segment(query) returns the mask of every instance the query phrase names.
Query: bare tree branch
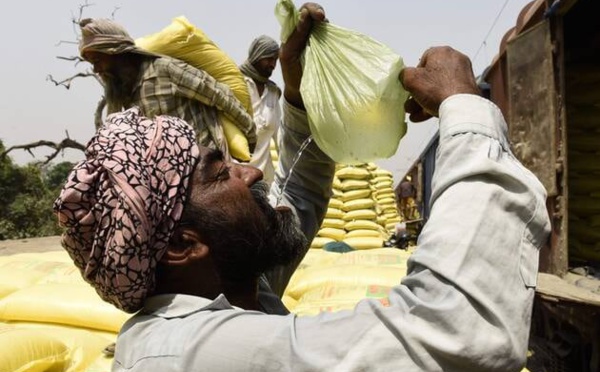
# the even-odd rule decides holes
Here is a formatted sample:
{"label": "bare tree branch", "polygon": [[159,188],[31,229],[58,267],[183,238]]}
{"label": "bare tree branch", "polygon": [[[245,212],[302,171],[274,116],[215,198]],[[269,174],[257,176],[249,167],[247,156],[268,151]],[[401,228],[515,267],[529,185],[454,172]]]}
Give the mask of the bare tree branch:
{"label": "bare tree branch", "polygon": [[79,14],[76,19],[73,15],[72,20],[72,22],[76,25],[78,25],[81,20],[83,16],[83,11],[84,13],[85,8],[90,7],[96,5],[92,3],[90,3],[86,0],[87,1],[83,4],[79,6]]}
{"label": "bare tree branch", "polygon": [[73,61],[77,62],[74,64],[76,65],[81,62],[83,62],[85,61],[82,57],[78,56],[65,57],[63,56],[58,56],[55,58],[68,61]]}
{"label": "bare tree branch", "polygon": [[0,154],[0,158],[3,158],[7,155],[14,150],[21,149],[26,151],[32,155],[35,159],[35,156],[31,150],[40,147],[49,147],[54,149],[55,151],[46,157],[46,160],[41,164],[48,164],[52,160],[60,153],[67,149],[74,149],[82,151],[85,151],[85,146],[78,142],[69,138],[68,131],[66,134],[66,138],[61,141],[57,143],[52,141],[42,140],[26,144],[12,146]]}
{"label": "bare tree branch", "polygon": [[[12,151],[21,149],[26,151],[36,158],[32,150],[39,147],[49,147],[55,150],[50,155],[46,156],[46,160],[41,164],[47,164],[66,149],[72,149],[85,151],[84,145],[70,138],[68,132],[66,132],[66,138],[59,142],[55,142],[46,140],[41,140],[25,144],[12,146],[0,154],[0,158],[3,158]],[[55,79],[51,74],[47,75],[46,80],[51,82],[56,86],[62,86],[69,90],[74,79],[81,78],[94,77],[98,83],[104,86],[104,83],[98,75],[89,70],[84,72],[80,72],[60,81]],[[80,5],[77,15],[73,14],[71,19],[76,37],[78,41],[66,41],[62,40],[56,45],[67,44],[77,44],[80,37],[78,30],[79,24],[83,17],[84,10],[89,7],[95,5],[86,0],[84,4]],[[103,96],[97,104],[94,116],[94,124],[96,129],[100,128],[103,122],[102,114],[106,105],[106,100]],[[76,67],[79,63],[85,60],[79,56],[73,56],[69,57],[63,56],[57,56],[58,59],[75,62]],[[115,7],[111,15],[113,19],[120,7]]]}
{"label": "bare tree branch", "polygon": [[63,86],[67,89],[70,89],[72,81],[77,78],[82,77],[97,76],[93,73],[89,72],[81,72],[72,76],[61,81],[56,81],[52,75],[47,75],[46,81],[50,81],[55,84],[55,86]]}
{"label": "bare tree branch", "polygon": [[120,8],[119,6],[116,6],[111,14],[111,19],[113,19],[114,21],[115,17],[115,16],[117,12]]}

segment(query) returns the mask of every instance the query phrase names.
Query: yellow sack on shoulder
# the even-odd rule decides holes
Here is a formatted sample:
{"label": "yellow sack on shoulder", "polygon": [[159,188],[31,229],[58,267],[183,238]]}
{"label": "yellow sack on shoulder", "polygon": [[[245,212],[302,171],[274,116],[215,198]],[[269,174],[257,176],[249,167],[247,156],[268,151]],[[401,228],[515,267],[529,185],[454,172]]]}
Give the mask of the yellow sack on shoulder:
{"label": "yellow sack on shoulder", "polygon": [[[184,15],[174,19],[170,25],[157,33],[140,38],[135,41],[136,45],[145,50],[179,59],[197,68],[205,71],[218,81],[227,85],[249,114],[252,115],[252,105],[250,95],[243,75],[233,60],[223,51],[201,30],[190,23]],[[249,161],[251,156],[247,139],[241,130],[228,118],[220,110],[219,115],[228,144],[231,155],[235,158],[244,161]]]}

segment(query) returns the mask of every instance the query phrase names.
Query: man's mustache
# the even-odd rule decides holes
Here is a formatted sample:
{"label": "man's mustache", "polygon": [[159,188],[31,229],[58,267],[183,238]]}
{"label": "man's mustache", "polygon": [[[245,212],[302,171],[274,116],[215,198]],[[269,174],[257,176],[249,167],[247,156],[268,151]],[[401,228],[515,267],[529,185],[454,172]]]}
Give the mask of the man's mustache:
{"label": "man's mustache", "polygon": [[269,186],[265,181],[258,181],[256,182],[250,186],[250,190],[253,197],[259,205],[268,204],[268,200]]}

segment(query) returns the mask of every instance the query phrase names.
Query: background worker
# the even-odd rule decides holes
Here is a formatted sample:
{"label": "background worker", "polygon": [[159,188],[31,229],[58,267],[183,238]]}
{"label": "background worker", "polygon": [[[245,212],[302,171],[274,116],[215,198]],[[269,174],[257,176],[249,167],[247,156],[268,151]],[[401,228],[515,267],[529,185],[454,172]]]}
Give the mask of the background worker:
{"label": "background worker", "polygon": [[136,46],[134,41],[123,27],[109,19],[85,19],[80,22],[81,38],[79,49],[81,57],[92,64],[95,72],[103,80],[108,113],[115,113],[135,106],[140,108],[142,115],[151,118],[161,115],[169,115],[183,119],[194,127],[199,145],[221,150],[225,157],[229,159],[229,152],[222,126],[217,116],[217,110],[222,111],[237,125],[247,138],[252,151],[256,143],[255,125],[252,119],[227,85],[218,82],[209,74],[186,63],[176,59],[151,53]]}
{"label": "background worker", "polygon": [[268,36],[262,35],[253,40],[249,47],[247,59],[240,65],[240,69],[244,75],[249,91],[252,103],[254,120],[256,125],[257,139],[256,147],[249,164],[258,168],[263,172],[265,181],[270,185],[274,178],[274,168],[270,149],[271,139],[277,139],[277,133],[281,120],[281,109],[279,100],[281,96],[281,91],[274,81],[269,79],[277,65],[279,50],[279,46],[277,42]]}
{"label": "background worker", "polygon": [[398,192],[399,208],[402,215],[404,221],[412,220],[417,218],[416,213],[417,211],[415,197],[416,199],[416,189],[412,181],[411,176],[406,176],[403,180],[398,187],[399,191]]}

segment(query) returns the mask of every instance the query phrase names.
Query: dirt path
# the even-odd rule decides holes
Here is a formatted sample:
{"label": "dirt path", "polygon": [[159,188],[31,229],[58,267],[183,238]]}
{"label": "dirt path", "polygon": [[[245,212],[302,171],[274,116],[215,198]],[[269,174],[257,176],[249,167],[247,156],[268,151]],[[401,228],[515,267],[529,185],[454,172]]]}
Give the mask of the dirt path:
{"label": "dirt path", "polygon": [[60,236],[54,236],[50,237],[34,238],[19,240],[4,240],[0,241],[0,256],[10,255],[20,253],[29,253],[53,251],[61,250],[63,249],[60,243]]}

